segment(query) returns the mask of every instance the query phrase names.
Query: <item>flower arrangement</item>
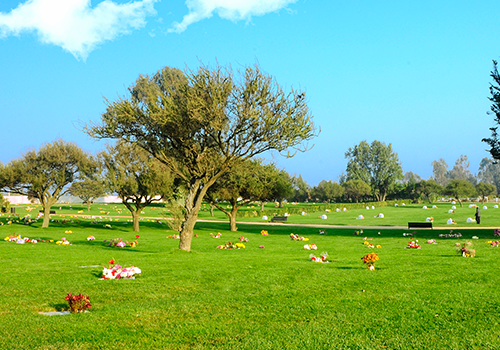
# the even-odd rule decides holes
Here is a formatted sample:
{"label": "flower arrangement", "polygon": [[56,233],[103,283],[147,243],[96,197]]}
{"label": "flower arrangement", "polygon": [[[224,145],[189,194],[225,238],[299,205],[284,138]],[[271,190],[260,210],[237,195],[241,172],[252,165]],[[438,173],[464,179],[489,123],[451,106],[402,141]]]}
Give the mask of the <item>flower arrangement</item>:
{"label": "flower arrangement", "polygon": [[180,235],[176,235],[174,234],[175,235],[170,235],[165,238],[169,239],[180,239]]}
{"label": "flower arrangement", "polygon": [[500,237],[500,231],[497,227],[494,231],[494,236],[496,237]]}
{"label": "flower arrangement", "polygon": [[372,252],[373,253],[370,253],[361,258],[361,259],[365,265],[366,264],[368,269],[373,271],[375,268],[375,262],[379,260],[379,256],[377,254]]}
{"label": "flower arrangement", "polygon": [[249,240],[250,239],[243,237],[245,236],[241,236],[239,239],[240,242],[248,242]]}
{"label": "flower arrangement", "polygon": [[212,233],[210,233],[211,237],[217,239],[218,239],[223,235],[219,232],[215,235]]}
{"label": "flower arrangement", "polygon": [[324,230],[319,230],[319,234],[322,235],[327,235],[326,231]]}
{"label": "flower arrangement", "polygon": [[431,244],[437,244],[436,240],[434,239],[429,239],[431,240],[427,240],[426,243]]}
{"label": "flower arrangement", "polygon": [[427,217],[426,220],[426,222],[433,222],[434,220],[434,218],[432,217]]}
{"label": "flower arrangement", "polygon": [[267,230],[262,230],[261,233],[261,235],[265,236],[269,236],[269,234]]}
{"label": "flower arrangement", "polygon": [[217,246],[216,248],[219,249],[244,249],[245,247],[246,246],[242,243],[241,242],[233,244],[234,243],[228,242],[226,244]]}
{"label": "flower arrangement", "polygon": [[104,227],[108,229],[111,229],[113,227],[109,224],[105,224]]}
{"label": "flower arrangement", "polygon": [[[134,246],[135,248],[138,244],[138,240],[137,239],[132,242],[127,241],[123,241],[122,238],[115,238],[109,242],[108,246],[115,247],[123,248],[127,246],[127,245],[133,248]],[[141,236],[137,235],[134,237],[138,238]],[[106,243],[107,241],[108,240],[103,241]]]}
{"label": "flower arrangement", "polygon": [[62,245],[64,246],[71,245],[71,244],[64,236],[63,238],[55,243],[58,245]]}
{"label": "flower arrangement", "polygon": [[498,241],[489,241],[488,244],[490,244],[491,247],[499,247],[500,243],[500,241],[496,240]]}
{"label": "flower arrangement", "polygon": [[260,246],[258,247],[262,249],[266,247],[264,245],[260,245]]}
{"label": "flower arrangement", "polygon": [[91,241],[95,240],[95,237],[91,235],[87,237],[87,241]]}
{"label": "flower arrangement", "polygon": [[363,234],[363,230],[355,230],[354,233],[355,236],[359,236],[359,235]]}
{"label": "flower arrangement", "polygon": [[115,264],[115,260],[113,259],[107,262],[110,264],[108,269],[103,266],[103,270],[101,279],[135,279],[135,275],[140,275],[142,271],[137,267],[132,266],[124,269],[121,265],[117,264],[113,266],[112,265]]}
{"label": "flower arrangement", "polygon": [[65,234],[69,234],[74,233],[70,230],[67,230],[66,229]]}
{"label": "flower arrangement", "polygon": [[326,252],[322,252],[320,256],[318,257],[317,258],[314,254],[310,254],[309,257],[311,260],[311,261],[319,263],[329,263],[328,258],[328,253]]}
{"label": "flower arrangement", "polygon": [[439,237],[442,238],[461,238],[462,236],[463,235],[459,232],[455,233],[451,229],[449,234],[439,234]]}
{"label": "flower arrangement", "polygon": [[297,235],[299,234],[294,234],[292,233],[291,232],[290,237],[293,241],[309,241],[309,238],[306,238],[302,236]]}
{"label": "flower arrangement", "polygon": [[472,242],[468,241],[466,241],[466,242],[462,244],[458,243],[455,244],[456,250],[458,254],[460,254],[464,257],[474,257],[476,254],[475,250],[471,248],[473,247]]}
{"label": "flower arrangement", "polygon": [[307,250],[317,250],[317,246],[314,244],[306,244],[305,246],[304,244],[304,249]]}
{"label": "flower arrangement", "polygon": [[418,240],[416,240],[414,241],[411,237],[409,241],[409,242],[406,248],[416,249],[420,249],[422,247],[418,244]]}
{"label": "flower arrangement", "polygon": [[77,294],[79,295],[72,295],[71,293],[67,293],[69,294],[64,298],[68,301],[70,310],[72,313],[83,312],[84,312],[92,307],[91,306],[89,298],[87,295]]}

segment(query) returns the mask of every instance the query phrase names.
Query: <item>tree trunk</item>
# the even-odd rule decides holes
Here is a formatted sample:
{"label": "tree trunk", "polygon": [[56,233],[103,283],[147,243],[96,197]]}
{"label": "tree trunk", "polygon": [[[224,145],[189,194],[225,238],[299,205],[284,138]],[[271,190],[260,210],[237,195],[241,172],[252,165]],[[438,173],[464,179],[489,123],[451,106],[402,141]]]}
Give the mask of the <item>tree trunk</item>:
{"label": "tree trunk", "polygon": [[139,232],[139,216],[140,210],[135,210],[137,211],[131,211],[132,215],[133,223],[133,231],[135,232]]}
{"label": "tree trunk", "polygon": [[458,198],[457,197],[458,202],[459,202],[461,207],[463,207],[463,205],[462,201]]}
{"label": "tree trunk", "polygon": [[215,207],[212,203],[210,206],[210,211],[211,217],[214,217],[214,209]]}
{"label": "tree trunk", "polygon": [[86,203],[87,207],[87,211],[90,211],[91,207],[91,202],[89,199]]}
{"label": "tree trunk", "polygon": [[261,205],[261,212],[265,211],[264,210],[264,207],[266,203],[267,202],[263,202],[262,200]]}
{"label": "tree trunk", "polygon": [[190,251],[191,247],[192,238],[195,224],[196,224],[198,213],[198,211],[190,210],[189,213],[186,209],[185,219],[183,223],[181,228],[180,235],[179,249],[181,250]]}
{"label": "tree trunk", "polygon": [[236,220],[236,216],[238,209],[239,208],[235,206],[237,205],[233,205],[233,207],[230,214],[229,213],[230,225],[230,230],[233,231],[237,231]]}
{"label": "tree trunk", "polygon": [[179,249],[181,250],[190,251],[192,238],[199,211],[201,207],[202,201],[209,187],[216,181],[215,176],[212,180],[202,186],[202,181],[199,179],[190,183],[188,194],[186,198],[185,207],[184,221],[181,228],[180,235]]}
{"label": "tree trunk", "polygon": [[50,213],[51,205],[47,204],[45,204],[44,207],[44,215],[43,219],[42,228],[47,228],[49,227],[50,219]]}

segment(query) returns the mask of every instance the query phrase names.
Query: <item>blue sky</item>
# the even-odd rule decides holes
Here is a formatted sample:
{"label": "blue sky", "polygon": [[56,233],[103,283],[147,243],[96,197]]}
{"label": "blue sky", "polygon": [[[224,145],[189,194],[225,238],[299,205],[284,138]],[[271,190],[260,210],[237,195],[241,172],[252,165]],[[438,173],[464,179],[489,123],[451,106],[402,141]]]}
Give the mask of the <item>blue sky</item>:
{"label": "blue sky", "polygon": [[88,151],[94,152],[103,148],[104,142],[93,141],[80,130],[81,123],[98,122],[105,109],[104,97],[112,100],[122,96],[140,74],[152,74],[164,66],[196,68],[200,64],[229,64],[236,68],[257,63],[286,88],[294,87],[305,91],[315,122],[322,130],[312,149],[291,159],[267,155],[290,173],[301,174],[309,184],[315,185],[322,180],[336,180],[346,166],[345,151],[363,140],[390,143],[398,154],[404,171],[412,171],[427,179],[432,173],[431,161],[443,158],[451,168],[460,155],[467,155],[471,163],[470,170],[475,173],[482,158],[490,156],[480,139],[490,136],[493,117],[486,114],[490,105],[488,98],[492,60],[500,58],[500,22],[497,17],[499,1],[383,1],[239,0],[136,1],[64,0],[1,0],[0,5],[0,111],[2,131],[0,161],[4,163],[57,138],[75,142]]}

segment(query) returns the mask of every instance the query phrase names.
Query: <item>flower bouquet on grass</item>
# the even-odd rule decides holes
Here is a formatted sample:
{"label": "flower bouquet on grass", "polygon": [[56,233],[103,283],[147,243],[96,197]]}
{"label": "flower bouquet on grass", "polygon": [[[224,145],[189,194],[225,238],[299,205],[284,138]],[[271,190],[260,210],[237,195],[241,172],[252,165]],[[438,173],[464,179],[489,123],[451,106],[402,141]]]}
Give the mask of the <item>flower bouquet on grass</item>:
{"label": "flower bouquet on grass", "polygon": [[292,233],[291,232],[290,237],[293,241],[309,241],[309,238],[306,238],[302,236],[297,235],[299,234],[294,234]]}
{"label": "flower bouquet on grass", "polygon": [[[138,241],[137,239],[131,242],[127,241],[123,241],[123,239],[121,238],[115,238],[108,243],[108,246],[112,247],[116,247],[123,248],[128,246],[132,247],[132,248],[137,246],[138,245]],[[139,235],[135,235],[136,239],[137,238],[141,237]],[[105,243],[108,241],[106,240],[103,242]]]}
{"label": "flower bouquet on grass", "polygon": [[239,239],[240,242],[248,242],[249,240],[250,239],[243,237],[245,236],[241,236]]}
{"label": "flower bouquet on grass", "polygon": [[56,242],[57,245],[61,245],[66,246],[71,245],[71,244],[64,236],[62,239]]}
{"label": "flower bouquet on grass", "polygon": [[468,241],[462,244],[458,243],[455,244],[456,250],[456,252],[464,257],[475,257],[476,253],[474,249],[472,249],[472,242]]}
{"label": "flower bouquet on grass", "polygon": [[91,241],[95,240],[95,237],[92,235],[91,235],[87,237],[87,241]]}
{"label": "flower bouquet on grass", "polygon": [[113,259],[108,262],[110,263],[109,268],[103,266],[102,279],[135,279],[135,275],[140,275],[142,271],[137,267],[132,266],[127,268],[123,268],[120,264],[112,265],[116,263]]}
{"label": "flower bouquet on grass", "polygon": [[168,239],[180,239],[180,235],[174,235],[176,234],[167,236]]}
{"label": "flower bouquet on grass", "polygon": [[415,249],[419,249],[422,247],[418,244],[418,240],[416,240],[414,241],[411,237],[410,240],[407,246],[406,247],[406,248]]}
{"label": "flower bouquet on grass", "polygon": [[89,298],[87,295],[77,294],[79,295],[72,295],[71,293],[67,293],[69,294],[64,298],[68,301],[70,310],[73,314],[74,313],[84,312],[91,308],[91,306]]}
{"label": "flower bouquet on grass", "polygon": [[370,253],[361,258],[362,261],[363,259],[363,263],[366,264],[368,269],[372,271],[375,270],[375,262],[379,260],[379,256],[375,253]]}
{"label": "flower bouquet on grass", "polygon": [[311,261],[319,263],[329,263],[328,258],[328,253],[326,252],[322,252],[320,256],[318,257],[317,258],[314,254],[310,254],[309,257],[311,260]]}
{"label": "flower bouquet on grass", "polygon": [[219,239],[222,235],[223,234],[219,232],[215,235],[212,233],[210,233],[211,237],[217,239]]}
{"label": "flower bouquet on grass", "polygon": [[245,245],[244,244],[239,242],[234,244],[230,242],[225,243],[227,244],[217,246],[216,248],[219,249],[244,249],[245,247]]}
{"label": "flower bouquet on grass", "polygon": [[306,244],[305,246],[304,244],[304,249],[307,250],[316,250],[318,249],[316,245],[314,244]]}
{"label": "flower bouquet on grass", "polygon": [[494,237],[500,237],[500,231],[497,227],[494,231]]}
{"label": "flower bouquet on grass", "polygon": [[262,230],[261,233],[261,235],[265,236],[269,236],[269,234],[267,230]]}
{"label": "flower bouquet on grass", "polygon": [[496,240],[498,241],[489,241],[488,244],[490,244],[491,247],[499,247],[500,243],[500,241]]}
{"label": "flower bouquet on grass", "polygon": [[462,236],[463,235],[459,232],[455,233],[451,229],[449,234],[439,234],[439,237],[442,238],[461,238]]}

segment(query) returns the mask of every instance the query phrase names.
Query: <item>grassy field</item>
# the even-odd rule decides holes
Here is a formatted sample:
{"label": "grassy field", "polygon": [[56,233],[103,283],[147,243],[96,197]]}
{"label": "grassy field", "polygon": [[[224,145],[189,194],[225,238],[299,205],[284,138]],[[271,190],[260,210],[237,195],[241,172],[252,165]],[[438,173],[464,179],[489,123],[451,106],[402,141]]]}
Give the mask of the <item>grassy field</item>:
{"label": "grassy field", "polygon": [[[13,233],[44,240],[59,240],[65,236],[73,245],[60,246],[53,243],[23,244],[0,241],[0,254],[3,270],[0,279],[0,349],[372,349],[498,349],[500,342],[499,249],[487,243],[493,239],[493,229],[480,229],[482,225],[495,226],[500,223],[500,211],[492,208],[482,211],[484,223],[462,230],[463,238],[439,239],[439,233],[448,233],[450,229],[418,231],[415,237],[423,247],[419,250],[405,249],[408,230],[369,228],[370,225],[406,224],[406,220],[421,221],[432,215],[436,222],[447,217],[448,205],[437,204],[439,208],[425,210],[418,206],[361,210],[366,220],[356,220],[357,210],[329,213],[327,220],[317,219],[320,213],[291,216],[290,221],[322,224],[365,225],[362,236],[354,236],[351,228],[326,229],[328,235],[319,235],[319,228],[284,225],[275,226],[239,224],[239,232],[229,232],[227,223],[203,222],[197,224],[191,254],[177,250],[178,240],[165,237],[172,234],[163,222],[145,218],[141,223],[139,245],[134,248],[112,248],[102,241],[117,238],[135,240],[131,225],[115,205],[97,206],[91,214],[104,217],[91,219],[74,218],[81,208],[62,205],[49,229],[40,229],[41,222],[28,226],[16,223],[14,217],[0,216],[2,238]],[[67,293],[83,293],[90,296],[92,308],[89,313],[60,316],[45,316],[38,313],[63,309],[67,306],[64,299]],[[98,280],[103,266],[112,258],[124,266],[139,266],[143,274],[135,280]],[[307,237],[319,247],[315,253],[328,252],[330,264],[312,263],[303,242],[291,241],[290,232]],[[463,258],[455,252],[455,243],[473,241],[477,254],[476,258]],[[249,239],[244,250],[218,250],[217,245],[236,241],[242,235]],[[361,261],[362,256],[373,251],[380,255],[375,271],[368,271]],[[466,206],[455,213],[457,222],[463,226],[460,218],[473,217],[474,211]],[[144,217],[157,216],[164,208],[154,207],[145,211]],[[364,243],[363,235],[380,248],[369,249]],[[384,213],[385,219],[370,218],[380,212]],[[210,237],[217,232],[223,233],[219,240]],[[426,244],[429,238],[435,238],[438,244]],[[15,211],[24,216],[24,208],[18,207]],[[260,235],[262,229],[269,230],[269,236]],[[94,241],[86,241],[89,235],[96,236]]]}

